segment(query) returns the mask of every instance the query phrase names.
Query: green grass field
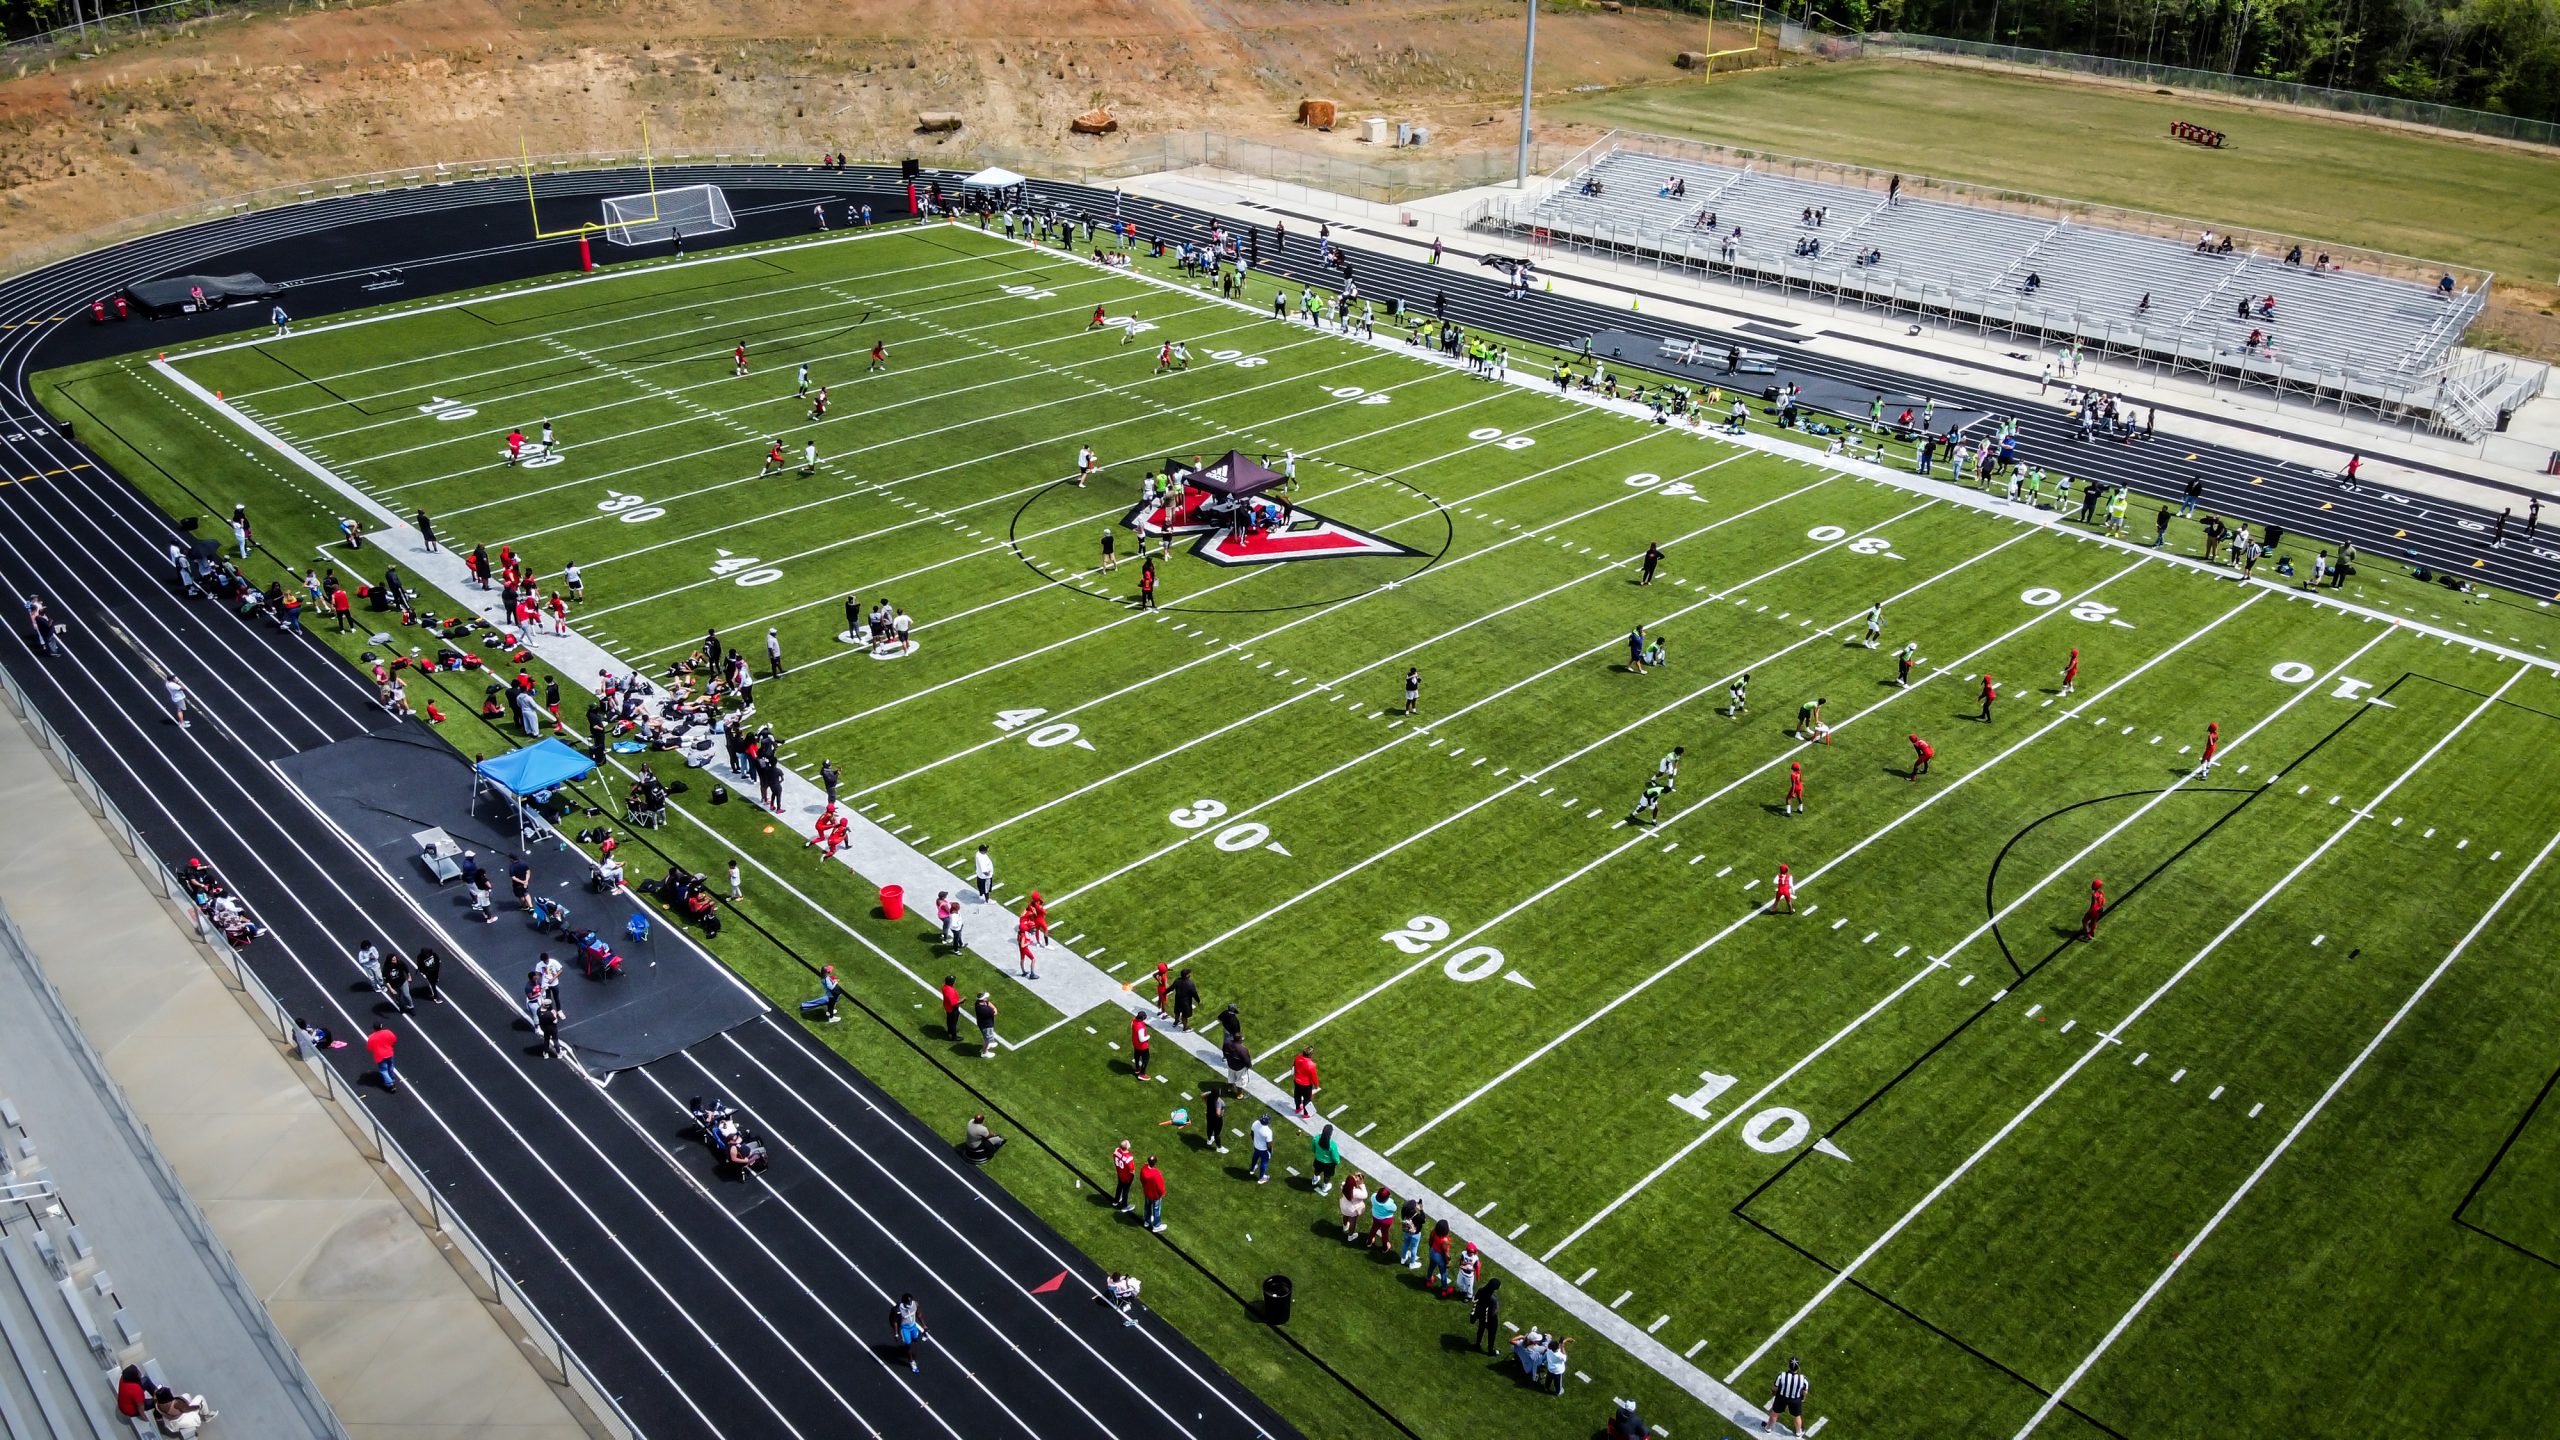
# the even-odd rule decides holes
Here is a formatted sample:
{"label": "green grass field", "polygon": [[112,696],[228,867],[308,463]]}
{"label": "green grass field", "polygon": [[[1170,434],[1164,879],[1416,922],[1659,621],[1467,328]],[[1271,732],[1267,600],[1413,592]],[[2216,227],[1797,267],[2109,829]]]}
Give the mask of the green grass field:
{"label": "green grass field", "polygon": [[[1556,104],[1549,114],[1582,122],[1693,137],[1728,146],[1884,168],[2298,235],[2497,271],[2501,280],[2548,286],[2560,280],[2560,156],[2257,106],[1962,66],[1878,62],[1747,71],[1706,85],[1682,82]],[[2171,139],[2167,126],[2179,118],[2210,125],[2232,136],[2228,149],[2208,151]]]}
{"label": "green grass field", "polygon": [[[1045,890],[1058,936],[1120,978],[1188,964],[1211,1013],[1239,999],[1266,1077],[1312,1043],[1340,1126],[1665,1347],[1756,1398],[1790,1352],[1813,1374],[1813,1412],[1848,1436],[2346,1434],[2431,1419],[2483,1436],[2533,1433],[2560,1402],[2560,1242],[2547,1023],[2560,993],[2548,858],[2560,837],[2560,691],[2544,654],[2549,616],[2520,606],[2433,612],[2371,575],[2332,605],[2182,564],[2199,536],[2179,521],[2167,555],[1763,448],[1648,423],[1222,303],[1212,295],[948,226],[775,246],[325,323],[169,362],[396,515],[424,506],[448,545],[509,542],[543,572],[584,568],[577,632],[655,672],[713,628],[754,653],[774,626],[794,664],[754,693],[803,774],[836,759],[854,805],[956,870],[985,842],[1015,886]],[[1332,1239],[1334,1201],[1241,1178],[1246,1155],[1181,1147],[1164,1242],[1117,1218],[1090,1188],[1116,1138],[1159,1136],[1171,1089],[1129,1084],[1119,1011],[1061,1024],[982,1065],[906,972],[941,972],[929,919],[884,922],[863,878],[697,793],[659,839],[705,870],[745,857],[750,897],[716,949],[771,994],[796,999],[825,959],[890,1023],[822,1031],[918,1112],[953,1129],[983,1094],[1059,1153],[1018,1146],[995,1171],[1103,1263],[1141,1269],[1160,1308],[1315,1436],[1382,1433],[1372,1413],[1233,1302],[1275,1269],[1298,1278],[1297,1340],[1421,1435],[1588,1436],[1612,1395],[1635,1395],[1681,1440],[1729,1432],[1624,1352],[1586,1337],[1561,1404],[1463,1352],[1462,1308]],[[43,376],[44,399],[176,514],[250,503],[274,555],[318,566],[348,504],[137,356]],[[1098,545],[1160,459],[1234,448],[1298,456],[1297,503],[1416,552],[1222,569],[1177,549],[1153,615],[1134,609],[1135,561],[1095,574]],[[836,642],[845,596],[889,596],[917,618],[918,653],[882,664]],[[554,464],[505,467],[499,437],[550,417],[567,446]],[[1644,779],[1674,745],[1686,756],[1657,824],[1624,823]],[[443,690],[455,744],[487,747],[474,680]],[[1668,641],[1669,665],[1633,674],[1621,638],[1639,621]],[[2075,940],[2093,875],[2114,902],[2096,944]],[[1160,327],[1133,342],[1086,325],[1096,304]],[[1042,1016],[1032,989],[979,967],[1013,1017]],[[1797,741],[1797,704],[1819,696],[1833,743]],[[805,360],[833,402],[814,424],[792,378]],[[1513,1321],[1554,1324],[1549,1298],[1514,1292]],[[1792,916],[1767,907],[1782,862],[1802,891]],[[1189,343],[1189,370],[1155,374],[1163,338]],[[1069,484],[1081,444],[1104,460],[1094,489]],[[1810,808],[1782,805],[1789,765],[1803,765]],[[1931,774],[1910,780],[1913,733],[1936,746]],[[1634,583],[1649,542],[1667,551],[1657,583]],[[1422,671],[1420,715],[1402,715],[1405,668]],[[760,476],[767,436],[796,463]],[[2225,755],[2196,773],[2208,723]]]}

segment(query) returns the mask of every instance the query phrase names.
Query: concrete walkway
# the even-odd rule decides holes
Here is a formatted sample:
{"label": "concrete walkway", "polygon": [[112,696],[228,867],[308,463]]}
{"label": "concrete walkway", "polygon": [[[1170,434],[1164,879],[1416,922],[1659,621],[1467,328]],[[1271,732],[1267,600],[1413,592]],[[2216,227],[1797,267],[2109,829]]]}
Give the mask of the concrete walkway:
{"label": "concrete walkway", "polygon": [[[11,818],[11,843],[0,857],[0,898],[107,1072],[253,1292],[226,1309],[213,1258],[189,1252],[181,1217],[155,1193],[143,1207],[122,1203],[148,1189],[145,1156],[109,1145],[114,1098],[84,1078],[37,1093],[24,1031],[41,1013],[0,981],[0,1091],[15,1089],[31,1127],[40,1127],[69,1201],[126,1290],[151,1294],[144,1334],[175,1382],[206,1391],[221,1414],[208,1434],[264,1437],[340,1433],[367,1440],[505,1435],[523,1440],[573,1440],[594,1433],[534,1362],[421,1225],[272,1033],[262,1027],[163,900],[147,887],[12,709],[0,704],[0,806]],[[315,1428],[287,1403],[287,1383],[257,1351],[251,1323],[262,1304],[343,1429]],[[98,1115],[69,1114],[83,1088]]]}

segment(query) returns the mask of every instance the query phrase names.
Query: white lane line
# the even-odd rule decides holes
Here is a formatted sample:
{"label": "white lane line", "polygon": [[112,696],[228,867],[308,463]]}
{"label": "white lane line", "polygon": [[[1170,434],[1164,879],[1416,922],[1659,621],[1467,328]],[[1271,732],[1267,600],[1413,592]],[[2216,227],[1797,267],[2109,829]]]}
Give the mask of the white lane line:
{"label": "white lane line", "polygon": [[2560,845],[2560,831],[2555,834],[2364,1046],[2233,1193],[2223,1203],[2102,1338],[2049,1395],[2016,1434],[2019,1440],[2033,1432],[2113,1345],[2275,1165],[2395,1031]]}

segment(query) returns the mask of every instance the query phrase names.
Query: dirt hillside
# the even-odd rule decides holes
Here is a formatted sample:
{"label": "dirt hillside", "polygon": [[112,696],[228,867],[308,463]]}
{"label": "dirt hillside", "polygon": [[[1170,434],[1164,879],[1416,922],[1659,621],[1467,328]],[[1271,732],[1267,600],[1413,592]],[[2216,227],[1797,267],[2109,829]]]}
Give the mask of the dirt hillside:
{"label": "dirt hillside", "polygon": [[[934,139],[913,134],[918,110],[959,111],[966,126],[941,152],[963,163],[977,147],[1070,151],[1099,160],[1134,137],[1193,127],[1355,149],[1346,133],[1318,140],[1290,125],[1301,96],[1335,98],[1353,115],[1373,112],[1434,122],[1437,148],[1508,143],[1515,132],[1520,6],[1489,0],[728,0],[402,0],[357,5],[341,2],[276,14],[212,19],[92,57],[67,56],[0,79],[0,245],[22,246],[186,202],[266,185],[443,161],[637,146],[644,117],[661,151],[711,148],[804,156],[838,148],[868,159],[937,153]],[[1541,13],[1541,92],[1669,76],[1675,52],[1703,44],[1703,24],[1657,13],[1612,14],[1567,1]],[[1124,127],[1117,137],[1070,137],[1068,120],[1095,105],[1109,105]]]}

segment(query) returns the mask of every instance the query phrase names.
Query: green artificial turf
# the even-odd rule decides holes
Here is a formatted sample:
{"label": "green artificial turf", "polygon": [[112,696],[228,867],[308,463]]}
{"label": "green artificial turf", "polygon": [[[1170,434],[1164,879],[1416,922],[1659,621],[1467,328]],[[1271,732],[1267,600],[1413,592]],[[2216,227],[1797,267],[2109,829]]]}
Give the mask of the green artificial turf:
{"label": "green artificial turf", "polygon": [[[2510,597],[2470,606],[2370,567],[2333,605],[1838,470],[1812,449],[1764,454],[1377,350],[1219,301],[957,226],[791,244],[404,309],[170,362],[399,515],[427,508],[446,544],[509,543],[546,574],[583,566],[579,631],[654,672],[717,629],[751,653],[777,628],[793,668],[754,693],[803,773],[837,760],[852,804],[958,871],[983,841],[1013,884],[1047,894],[1056,933],[1121,978],[1188,964],[1212,1012],[1237,999],[1266,1076],[1313,1043],[1339,1124],[1655,1339],[1756,1398],[1788,1353],[1806,1358],[1816,1413],[1851,1435],[2346,1433],[2419,1416],[2518,1434],[2560,1400],[2550,1119],[2521,1124],[2550,1076],[2550,875],[2519,883],[2560,831],[2548,612]],[[1688,1437],[1717,1423],[1626,1353],[1586,1336],[1561,1404],[1464,1355],[1463,1309],[1328,1238],[1335,1205],[1158,1126],[1189,1086],[1131,1084],[1118,1010],[1075,1018],[987,1062],[941,1035],[931,919],[881,920],[872,888],[743,805],[702,806],[638,840],[714,873],[741,856],[748,894],[713,949],[770,995],[795,1000],[834,962],[863,1012],[818,1033],[925,1118],[953,1132],[980,1107],[1028,1138],[991,1171],[1103,1264],[1140,1271],[1158,1308],[1311,1434],[1588,1436],[1616,1394]],[[328,548],[348,503],[135,357],[41,376],[44,401],[173,513],[260,518],[259,577],[355,558]],[[1159,460],[1234,449],[1298,457],[1297,503],[1417,552],[1222,570],[1177,550],[1152,615],[1134,610],[1134,536],[1102,576],[1097,543]],[[1093,1189],[1118,1138],[1169,1154],[1171,1230],[1149,1237]],[[912,611],[921,649],[883,664],[835,641],[847,593]],[[475,681],[433,676],[455,745],[488,748]],[[556,465],[504,466],[499,437],[550,417],[568,446]],[[1622,823],[1657,759],[1686,747],[1658,825]],[[969,960],[1025,1036],[1049,1018],[1031,989]],[[1270,1272],[1296,1278],[1297,1319],[1275,1334],[1247,1306]],[[1668,641],[1669,666],[1632,674],[1620,640],[1639,621]],[[2093,876],[2114,900],[2097,944],[2074,940]],[[1798,703],[1820,697],[1833,743],[1791,738]],[[791,373],[807,359],[832,406],[813,424]],[[1088,326],[1094,306],[1161,327],[1134,340]],[[1764,910],[1781,861],[1802,886],[1794,916]],[[1553,1325],[1556,1307],[1515,1286],[1511,1320]],[[1189,343],[1189,371],[1155,374],[1163,338]],[[1093,489],[1068,484],[1081,444],[1104,460]],[[1932,774],[1908,780],[1912,733],[1936,745]],[[1808,776],[1805,814],[1781,804],[1791,762]],[[1650,542],[1668,551],[1655,585],[1632,583]],[[1401,715],[1405,668],[1422,670],[1421,715]],[[2193,775],[2208,723],[2230,753]],[[1749,710],[1727,715],[1730,678],[1749,670]],[[795,463],[759,475],[768,437]],[[1909,689],[1890,655],[1921,645]]]}

